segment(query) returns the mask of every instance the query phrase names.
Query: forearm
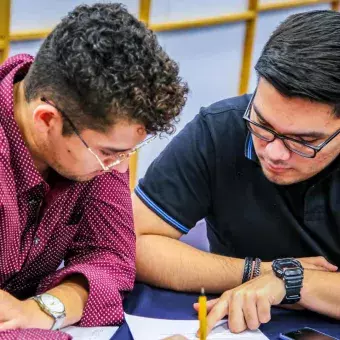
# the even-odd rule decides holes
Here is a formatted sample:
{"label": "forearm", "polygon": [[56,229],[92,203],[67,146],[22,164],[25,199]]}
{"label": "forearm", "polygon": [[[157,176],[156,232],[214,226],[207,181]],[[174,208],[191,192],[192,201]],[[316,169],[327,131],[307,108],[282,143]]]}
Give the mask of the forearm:
{"label": "forearm", "polygon": [[[77,323],[81,319],[88,297],[88,288],[86,279],[80,275],[75,275],[68,278],[59,285],[46,292],[60,299],[65,307],[66,317],[62,326],[63,327]],[[36,328],[49,329],[52,327],[54,320],[44,312],[43,312],[35,301],[30,299],[28,300],[26,305],[31,311],[31,315],[30,326]]]}
{"label": "forearm", "polygon": [[340,273],[336,273],[312,270],[305,270],[304,277],[303,287],[301,291],[301,299],[299,303],[302,307],[334,318],[340,319]]}
{"label": "forearm", "polygon": [[204,252],[188,245],[177,240],[162,236],[154,235],[142,235],[137,238],[137,279],[150,284],[166,288],[182,291],[193,291],[198,292],[203,286],[207,292],[214,293],[220,293],[237,286],[241,284],[244,265],[244,260]]}

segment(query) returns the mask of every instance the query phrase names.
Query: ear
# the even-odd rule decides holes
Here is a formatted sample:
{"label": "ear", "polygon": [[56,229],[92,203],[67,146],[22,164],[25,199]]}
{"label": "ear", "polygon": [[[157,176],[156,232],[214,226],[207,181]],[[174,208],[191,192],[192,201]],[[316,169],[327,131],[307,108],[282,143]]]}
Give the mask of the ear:
{"label": "ear", "polygon": [[63,122],[61,115],[53,106],[46,104],[40,104],[34,109],[33,114],[33,121],[34,125],[37,130],[38,131],[42,133],[47,133],[53,129],[62,130]]}

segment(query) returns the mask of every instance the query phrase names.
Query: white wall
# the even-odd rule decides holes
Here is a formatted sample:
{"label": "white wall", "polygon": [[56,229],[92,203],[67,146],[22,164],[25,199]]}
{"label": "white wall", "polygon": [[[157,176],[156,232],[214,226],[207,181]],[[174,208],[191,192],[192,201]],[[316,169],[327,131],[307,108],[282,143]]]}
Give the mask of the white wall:
{"label": "white wall", "polygon": [[[11,31],[33,30],[42,29],[49,29],[56,25],[60,20],[64,16],[76,6],[82,4],[93,4],[99,2],[107,3],[111,1],[105,0],[11,0]],[[137,16],[138,12],[138,0],[120,0],[119,2],[127,6],[130,12]]]}
{"label": "white wall", "polygon": [[246,10],[248,1],[246,0],[154,0],[152,2],[151,19],[151,23],[160,23],[172,21],[192,20],[204,17],[209,17],[218,16],[234,12],[241,12]]}
{"label": "white wall", "polygon": [[[255,44],[253,53],[252,62],[253,66],[254,66],[261,53],[263,47],[276,27],[290,15],[298,13],[305,11],[318,10],[326,10],[330,9],[330,4],[320,4],[311,6],[300,7],[282,10],[266,12],[261,13],[258,19],[255,38]],[[249,91],[253,91],[256,86],[256,74],[253,67],[253,70],[249,84]],[[262,0],[262,3],[267,3],[274,2],[277,0]]]}
{"label": "white wall", "polygon": [[[187,103],[181,115],[179,125],[178,123],[177,132],[189,121],[197,114],[201,106],[207,106],[212,103],[228,96],[233,96],[237,95],[241,65],[241,56],[245,24],[241,22],[231,24],[191,30],[159,33],[158,35],[161,43],[165,49],[175,60],[179,62],[181,75],[188,82],[190,90]],[[138,176],[142,177],[148,166],[156,155],[161,151],[173,136],[154,142],[141,150],[138,165]]]}
{"label": "white wall", "polygon": [[[240,22],[216,26],[182,31],[160,32],[158,36],[161,44],[169,54],[173,58],[179,63],[181,76],[189,83],[190,91],[189,97],[177,128],[177,132],[198,113],[200,107],[205,106],[223,98],[237,95],[241,65],[243,39],[245,26],[244,22]],[[247,0],[152,0],[151,22],[156,23],[181,20],[188,20],[243,11],[247,6]],[[12,0],[12,11],[11,30],[16,31],[52,28],[66,13],[81,3],[91,4],[100,0],[29,0]],[[290,14],[313,9],[330,9],[330,4],[323,4],[314,6],[261,13],[258,21],[253,58],[253,66],[261,52],[263,46],[276,26]],[[155,141],[140,152],[138,167],[138,177],[142,177],[151,162],[173,137]],[[25,53],[35,54],[42,42],[38,41],[20,42],[11,43],[10,54]],[[125,4],[131,13],[138,15],[138,0],[119,1]],[[256,74],[252,71],[249,91],[254,89],[256,85]],[[274,2],[277,0],[262,0],[262,2]]]}

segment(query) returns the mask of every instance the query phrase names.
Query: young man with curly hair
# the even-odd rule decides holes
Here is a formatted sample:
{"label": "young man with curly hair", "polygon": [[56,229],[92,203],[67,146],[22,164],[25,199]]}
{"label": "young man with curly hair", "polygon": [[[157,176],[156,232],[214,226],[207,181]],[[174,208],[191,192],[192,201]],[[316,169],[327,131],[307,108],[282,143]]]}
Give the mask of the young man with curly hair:
{"label": "young man with curly hair", "polygon": [[[135,276],[135,240],[129,188],[128,157],[148,136],[173,130],[173,119],[178,115],[185,101],[187,88],[178,76],[178,67],[160,47],[154,34],[118,4],[97,4],[92,6],[79,6],[65,17],[45,40],[35,59],[24,54],[9,58],[0,68],[0,297],[0,330],[19,328],[31,328],[56,329],[79,322],[83,326],[118,324],[123,320],[122,300],[126,292],[132,289]],[[62,269],[56,270],[64,259],[65,265]]]}

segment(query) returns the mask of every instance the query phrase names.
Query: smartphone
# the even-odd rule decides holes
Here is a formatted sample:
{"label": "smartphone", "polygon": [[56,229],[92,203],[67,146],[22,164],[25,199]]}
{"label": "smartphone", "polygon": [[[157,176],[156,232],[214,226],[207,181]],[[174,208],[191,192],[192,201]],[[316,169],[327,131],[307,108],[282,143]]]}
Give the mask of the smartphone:
{"label": "smartphone", "polygon": [[323,333],[308,327],[306,327],[297,330],[285,333],[281,333],[280,335],[280,339],[289,340],[335,340],[333,339],[340,340],[336,338]]}

